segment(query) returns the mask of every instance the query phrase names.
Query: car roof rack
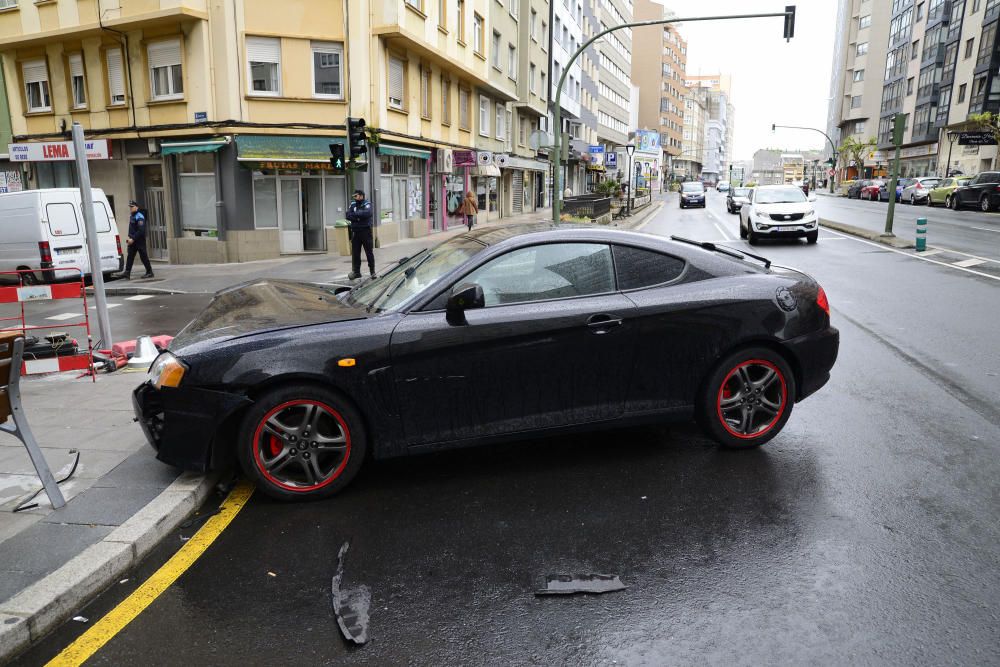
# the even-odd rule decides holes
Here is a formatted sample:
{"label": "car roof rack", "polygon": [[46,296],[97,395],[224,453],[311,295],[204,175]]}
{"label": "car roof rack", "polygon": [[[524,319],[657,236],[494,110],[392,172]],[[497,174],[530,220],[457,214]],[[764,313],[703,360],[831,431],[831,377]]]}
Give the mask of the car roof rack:
{"label": "car roof rack", "polygon": [[698,241],[674,235],[672,235],[670,240],[686,243],[700,247],[704,249],[717,252],[739,259],[752,258],[762,262],[768,270],[771,266],[771,261],[765,257],[726,246],[721,246],[711,242]]}

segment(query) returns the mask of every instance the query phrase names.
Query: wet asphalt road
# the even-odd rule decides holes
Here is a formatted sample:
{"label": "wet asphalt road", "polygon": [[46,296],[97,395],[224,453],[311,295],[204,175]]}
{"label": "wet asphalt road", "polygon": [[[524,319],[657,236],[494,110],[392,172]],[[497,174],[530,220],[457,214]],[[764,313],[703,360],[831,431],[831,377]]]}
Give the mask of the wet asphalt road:
{"label": "wet asphalt road", "polygon": [[[1000,585],[997,448],[1000,443],[998,313],[1000,284],[826,232],[815,247],[792,243],[764,244],[757,251],[815,275],[828,292],[843,342],[830,385],[797,407],[783,433],[759,451],[721,451],[690,425],[619,431],[421,457],[369,466],[344,494],[323,503],[280,505],[256,495],[202,559],[87,664],[256,664],[294,661],[305,664],[997,664]],[[372,590],[369,645],[346,647],[330,609],[330,583],[341,543],[351,541],[343,583]],[[736,216],[727,216],[720,197],[710,192],[709,210],[678,211],[673,200],[645,231],[726,240],[736,247]],[[596,597],[535,598],[546,573],[600,572],[620,575],[629,589]],[[117,586],[81,614],[96,619],[179,547],[184,531],[171,535],[125,585]],[[19,662],[40,665],[84,629],[70,622]]]}

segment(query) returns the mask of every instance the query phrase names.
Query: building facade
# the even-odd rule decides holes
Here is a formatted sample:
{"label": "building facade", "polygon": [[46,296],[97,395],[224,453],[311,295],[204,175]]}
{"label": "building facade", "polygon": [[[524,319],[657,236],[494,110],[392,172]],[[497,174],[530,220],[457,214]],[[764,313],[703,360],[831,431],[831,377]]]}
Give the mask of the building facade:
{"label": "building facade", "polygon": [[707,117],[707,89],[699,87],[685,88],[683,126],[681,153],[673,159],[673,174],[676,179],[685,180],[700,180],[706,153],[705,140]]}
{"label": "building facade", "polygon": [[731,77],[721,74],[686,77],[685,85],[691,88],[700,88],[704,90],[705,108],[705,135],[701,178],[708,184],[713,185],[727,178],[728,167],[732,159],[735,108],[731,99]]}
{"label": "building facade", "polygon": [[[336,251],[334,225],[343,218],[351,190],[364,188],[376,206],[380,242],[427,234],[462,222],[456,210],[465,190],[482,190],[487,217],[516,211],[516,202],[538,201],[524,172],[536,168],[535,152],[510,133],[524,115],[528,129],[544,108],[538,95],[521,100],[523,43],[522,13],[548,14],[547,4],[520,0],[398,0],[371,4],[371,11],[351,11],[345,1],[301,0],[293,11],[278,12],[261,0],[133,0],[129,2],[58,0],[45,3],[24,3],[0,13],[0,43],[15,142],[63,140],[70,122],[81,122],[89,138],[108,139],[111,159],[90,161],[92,181],[110,196],[120,230],[127,229],[127,200],[135,198],[148,210],[150,255],[178,263],[246,261],[292,253]],[[344,142],[346,118],[365,118],[370,132],[368,156],[344,174],[330,170],[330,143]],[[26,179],[33,188],[76,184],[71,162],[40,162],[27,164]],[[540,93],[548,61],[540,56],[546,30],[539,20],[536,47],[530,47]],[[526,161],[505,163],[508,174],[498,173],[497,155]],[[498,44],[493,25],[501,25]]]}
{"label": "building facade", "polygon": [[[606,152],[628,143],[630,132],[635,128],[629,126],[632,60],[633,29],[627,28],[608,34],[596,44],[597,65],[599,94],[597,100],[597,140]],[[633,21],[633,4],[626,0],[595,0],[598,24],[594,32]]]}

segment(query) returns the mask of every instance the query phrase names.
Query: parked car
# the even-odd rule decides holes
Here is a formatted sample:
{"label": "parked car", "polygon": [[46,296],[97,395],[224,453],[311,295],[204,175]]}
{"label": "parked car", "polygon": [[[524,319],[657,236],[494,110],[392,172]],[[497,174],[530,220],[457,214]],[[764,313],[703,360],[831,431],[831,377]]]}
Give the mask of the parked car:
{"label": "parked car", "polygon": [[763,444],[781,432],[795,405],[825,385],[838,354],[839,332],[830,325],[829,303],[823,289],[810,276],[722,246],[616,230],[538,224],[472,231],[415,254],[382,275],[350,289],[266,278],[218,292],[205,310],[178,334],[133,394],[135,414],[162,462],[193,470],[223,469],[236,460],[263,492],[282,500],[324,498],[346,487],[368,457],[377,459],[589,429],[696,417],[710,436],[726,447],[747,448]]}
{"label": "parked car", "polygon": [[[897,182],[895,196],[895,200],[897,203],[901,202],[902,190],[909,185],[912,179],[908,178],[897,179]],[[879,201],[889,201],[888,187],[890,182],[886,180],[881,187],[880,185],[879,196]]]}
{"label": "parked car", "polygon": [[756,245],[761,238],[806,238],[809,244],[815,244],[818,239],[818,218],[814,206],[815,195],[807,197],[800,188],[789,184],[757,187],[751,191],[748,203],[740,209],[740,237],[746,239],[752,245]]}
{"label": "parked car", "polygon": [[[79,188],[51,188],[0,194],[0,271],[32,271],[21,275],[21,280],[29,284],[69,279],[79,276],[68,270],[62,271],[53,269],[78,269],[86,276],[92,274],[81,204],[81,194]],[[102,189],[93,188],[92,193],[93,205],[100,255],[100,269],[105,277],[124,268],[120,239],[108,201]],[[17,281],[16,275],[7,275],[5,282]]]}
{"label": "parked car", "polygon": [[938,177],[918,177],[911,180],[910,184],[903,188],[901,195],[901,201],[909,203],[910,205],[927,203],[929,195],[931,189],[939,184],[942,178]]}
{"label": "parked car", "polygon": [[725,193],[730,191],[731,187],[730,183],[726,182],[720,182],[717,186],[717,191],[720,192]]}
{"label": "parked car", "polygon": [[856,180],[850,184],[847,190],[847,197],[850,199],[860,199],[862,189],[872,182],[869,180]]}
{"label": "parked car", "polygon": [[729,213],[738,213],[742,206],[748,202],[748,196],[751,188],[742,187],[738,187],[732,189],[727,196],[726,204]]}
{"label": "parked car", "polygon": [[864,200],[875,201],[879,199],[879,193],[880,189],[885,183],[885,181],[879,179],[875,179],[869,181],[861,190],[859,198]]}
{"label": "parked car", "polygon": [[938,185],[931,189],[928,199],[929,206],[941,204],[951,208],[951,197],[954,190],[958,187],[968,184],[974,177],[974,176],[965,176],[953,177],[942,179]]}
{"label": "parked car", "polygon": [[689,181],[681,183],[680,199],[680,208],[685,208],[689,206],[699,206],[703,208],[706,206],[705,186],[699,181]]}
{"label": "parked car", "polygon": [[1000,172],[993,171],[979,173],[965,185],[957,187],[951,194],[951,209],[956,210],[965,207],[977,206],[982,212],[996,211],[1000,198]]}

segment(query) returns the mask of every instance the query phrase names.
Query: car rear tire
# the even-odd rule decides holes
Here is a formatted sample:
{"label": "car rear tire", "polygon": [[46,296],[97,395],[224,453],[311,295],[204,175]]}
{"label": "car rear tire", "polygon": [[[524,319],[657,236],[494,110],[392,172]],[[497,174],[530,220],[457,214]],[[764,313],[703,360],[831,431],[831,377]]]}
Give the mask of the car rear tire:
{"label": "car rear tire", "polygon": [[818,231],[807,233],[806,238],[808,244],[816,244],[818,240]]}
{"label": "car rear tire", "polygon": [[742,449],[760,446],[778,434],[790,417],[796,394],[795,378],[789,365],[781,355],[770,348],[760,347],[749,347],[733,353],[721,361],[710,374],[702,389],[697,408],[698,420],[708,435],[725,447]]}
{"label": "car rear tire", "polygon": [[317,385],[301,384],[278,388],[260,397],[244,416],[237,442],[237,456],[244,473],[267,495],[281,501],[314,500],[329,497],[347,486],[358,473],[366,457],[368,446],[364,423],[357,409],[335,392]]}
{"label": "car rear tire", "polygon": [[915,206],[915,201],[912,192],[909,198],[909,205],[913,206],[914,204]]}
{"label": "car rear tire", "polygon": [[989,195],[983,195],[980,200],[980,210],[983,212],[989,212],[993,209],[989,199]]}

